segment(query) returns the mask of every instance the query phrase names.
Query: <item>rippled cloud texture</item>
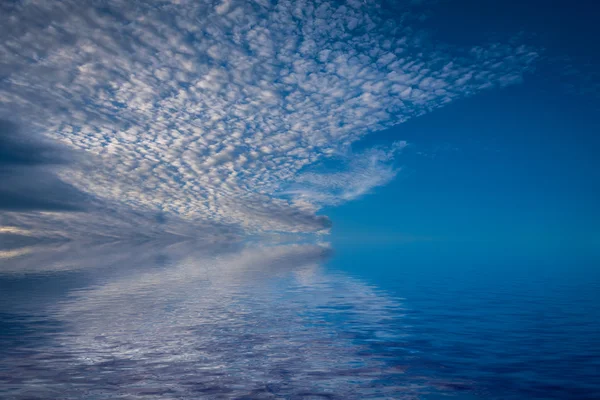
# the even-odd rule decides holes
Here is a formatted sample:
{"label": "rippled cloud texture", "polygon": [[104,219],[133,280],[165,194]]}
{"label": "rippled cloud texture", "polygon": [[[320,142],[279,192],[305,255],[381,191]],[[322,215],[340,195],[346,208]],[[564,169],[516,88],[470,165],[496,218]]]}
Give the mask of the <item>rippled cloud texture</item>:
{"label": "rippled cloud texture", "polygon": [[[464,50],[429,42],[417,28],[418,16],[408,5],[390,20],[375,2],[351,0],[344,2],[308,1],[193,1],[181,0],[144,2],[113,0],[97,2],[36,0],[2,4],[0,19],[0,117],[13,121],[25,129],[54,139],[85,155],[78,168],[61,169],[60,180],[91,197],[87,221],[90,231],[124,232],[114,224],[153,231],[168,223],[174,233],[183,234],[200,226],[223,235],[269,232],[326,232],[331,224],[327,217],[316,214],[323,205],[336,205],[355,198],[391,180],[397,173],[391,162],[407,143],[401,142],[356,154],[349,146],[367,134],[393,126],[480,91],[519,82],[537,58],[535,51],[519,43],[491,44]],[[47,213],[4,216],[4,224],[72,230],[79,217]],[[310,167],[331,158],[342,159],[342,167],[333,171]]]}

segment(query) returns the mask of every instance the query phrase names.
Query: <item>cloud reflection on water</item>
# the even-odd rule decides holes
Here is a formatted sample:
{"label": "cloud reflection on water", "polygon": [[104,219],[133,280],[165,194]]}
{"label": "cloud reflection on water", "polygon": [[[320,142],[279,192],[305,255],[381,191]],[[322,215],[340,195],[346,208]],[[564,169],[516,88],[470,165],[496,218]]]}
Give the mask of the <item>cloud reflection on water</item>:
{"label": "cloud reflection on water", "polygon": [[[43,305],[29,304],[36,311],[20,318],[25,334],[8,351],[0,352],[3,365],[11,365],[10,370],[0,370],[0,384],[13,397],[60,398],[113,398],[119,396],[130,398],[294,398],[338,398],[413,397],[435,384],[423,377],[403,378],[406,363],[413,355],[404,347],[403,310],[400,301],[359,280],[327,271],[323,264],[330,252],[329,247],[312,244],[269,245],[258,243],[201,249],[188,243],[161,248],[155,245],[122,250],[122,257],[112,248],[112,256],[103,259],[99,254],[108,254],[106,247],[77,263],[71,258],[57,271],[44,273],[45,280],[64,273],[76,274],[68,288],[51,300],[52,296],[43,297]],[[6,268],[0,279],[16,279]],[[26,280],[40,274],[35,273],[19,278]],[[64,265],[71,265],[74,269],[67,273]]]}

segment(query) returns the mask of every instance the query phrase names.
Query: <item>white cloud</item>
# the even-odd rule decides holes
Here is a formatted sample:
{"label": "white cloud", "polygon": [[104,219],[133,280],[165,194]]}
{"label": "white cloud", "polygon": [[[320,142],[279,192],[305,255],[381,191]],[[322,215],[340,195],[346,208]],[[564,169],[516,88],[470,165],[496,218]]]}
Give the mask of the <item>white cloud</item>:
{"label": "white cloud", "polygon": [[395,178],[400,169],[393,166],[392,162],[398,152],[408,145],[404,140],[393,144],[389,149],[373,148],[358,154],[344,154],[342,168],[334,172],[312,172],[300,173],[291,188],[284,193],[290,195],[294,200],[319,206],[335,205],[355,199],[370,192],[374,188],[385,185]]}
{"label": "white cloud", "polygon": [[[276,231],[303,232],[317,231],[328,227],[327,218],[315,216],[314,211],[320,204],[335,204],[356,197],[393,178],[394,172],[381,163],[362,168],[362,181],[352,181],[351,190],[331,191],[334,180],[348,181],[350,172],[322,176],[298,175],[301,170],[332,155],[347,152],[350,145],[368,133],[384,129],[479,91],[517,82],[537,56],[525,46],[496,45],[444,52],[423,40],[411,27],[385,20],[374,1],[348,1],[346,5],[321,1],[282,1],[275,3],[227,0],[220,2],[190,1],[134,3],[123,0],[109,0],[101,10],[93,8],[86,2],[39,1],[16,4],[0,18],[0,74],[0,117],[9,117],[89,154],[89,163],[80,171],[64,171],[61,178],[102,202],[152,215],[159,212],[179,221],[239,227],[252,232]],[[294,181],[307,182],[315,193],[291,200],[279,194]],[[318,179],[329,179],[323,192]]]}

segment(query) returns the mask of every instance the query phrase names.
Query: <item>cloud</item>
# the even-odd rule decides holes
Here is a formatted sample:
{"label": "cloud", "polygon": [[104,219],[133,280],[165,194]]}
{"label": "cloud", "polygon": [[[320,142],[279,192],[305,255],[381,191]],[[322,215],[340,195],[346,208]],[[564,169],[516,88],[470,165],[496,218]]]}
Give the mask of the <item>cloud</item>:
{"label": "cloud", "polygon": [[[121,0],[106,0],[99,8],[86,1],[41,1],[8,4],[0,17],[0,67],[0,117],[12,116],[25,126],[44,132],[47,136],[88,154],[94,162],[79,170],[59,173],[59,179],[111,207],[189,224],[226,226],[248,232],[312,232],[326,230],[331,224],[327,217],[314,215],[321,204],[339,204],[393,179],[393,172],[380,163],[367,168],[349,161],[350,168],[365,168],[362,182],[355,182],[352,190],[331,190],[331,184],[321,186],[314,175],[301,175],[302,171],[337,154],[347,153],[352,143],[367,135],[432,111],[451,102],[486,90],[517,83],[532,66],[537,54],[526,46],[509,43],[461,49],[428,42],[410,23],[416,19],[409,6],[397,18],[389,19],[374,1],[350,1],[345,2],[307,1],[252,2],[231,0],[219,2],[177,0],[139,3]],[[283,194],[296,180],[307,184],[315,193],[297,200]],[[338,172],[318,179],[348,180],[348,173]]]}
{"label": "cloud", "polygon": [[31,136],[19,131],[16,125],[8,121],[0,120],[0,210],[9,211],[80,211],[84,209],[86,201],[86,197],[84,193],[56,176],[53,166],[70,164],[71,160],[69,155],[71,151],[65,147],[45,140],[36,140]]}
{"label": "cloud", "polygon": [[372,189],[386,184],[393,180],[400,170],[391,164],[397,153],[408,145],[405,141],[396,142],[388,149],[378,147],[369,149],[361,153],[355,153],[345,154],[342,158],[342,165],[336,172],[307,172],[299,174],[291,188],[283,193],[290,195],[296,203],[306,203],[321,206],[330,206],[353,200],[371,192]]}

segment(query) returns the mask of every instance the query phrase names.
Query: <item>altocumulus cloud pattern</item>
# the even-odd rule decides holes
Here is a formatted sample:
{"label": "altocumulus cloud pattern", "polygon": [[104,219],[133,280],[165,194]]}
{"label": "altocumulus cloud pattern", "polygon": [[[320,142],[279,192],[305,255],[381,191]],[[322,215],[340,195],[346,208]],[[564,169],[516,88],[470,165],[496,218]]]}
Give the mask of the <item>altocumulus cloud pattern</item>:
{"label": "altocumulus cloud pattern", "polygon": [[[326,232],[330,224],[326,216],[316,215],[321,207],[349,201],[394,178],[393,159],[406,143],[399,141],[387,148],[375,148],[356,154],[350,146],[366,134],[387,128],[489,88],[501,87],[519,82],[536,60],[537,52],[520,43],[492,43],[473,48],[458,49],[432,42],[418,30],[419,14],[408,4],[390,20],[377,2],[352,0],[344,2],[310,1],[204,1],[190,0],[154,1],[108,0],[99,2],[34,0],[3,4],[0,16],[0,36],[9,38],[0,45],[0,117],[18,123],[22,129],[43,134],[85,155],[77,168],[58,168],[57,174],[68,186],[89,196],[90,215],[96,215],[96,229],[128,223],[140,227],[146,216],[157,216],[152,223],[171,222],[173,226],[218,227],[225,232]],[[23,226],[54,226],[73,223],[78,216],[57,218],[51,212],[13,216]],[[331,158],[341,159],[343,168],[333,171],[309,168]]]}

